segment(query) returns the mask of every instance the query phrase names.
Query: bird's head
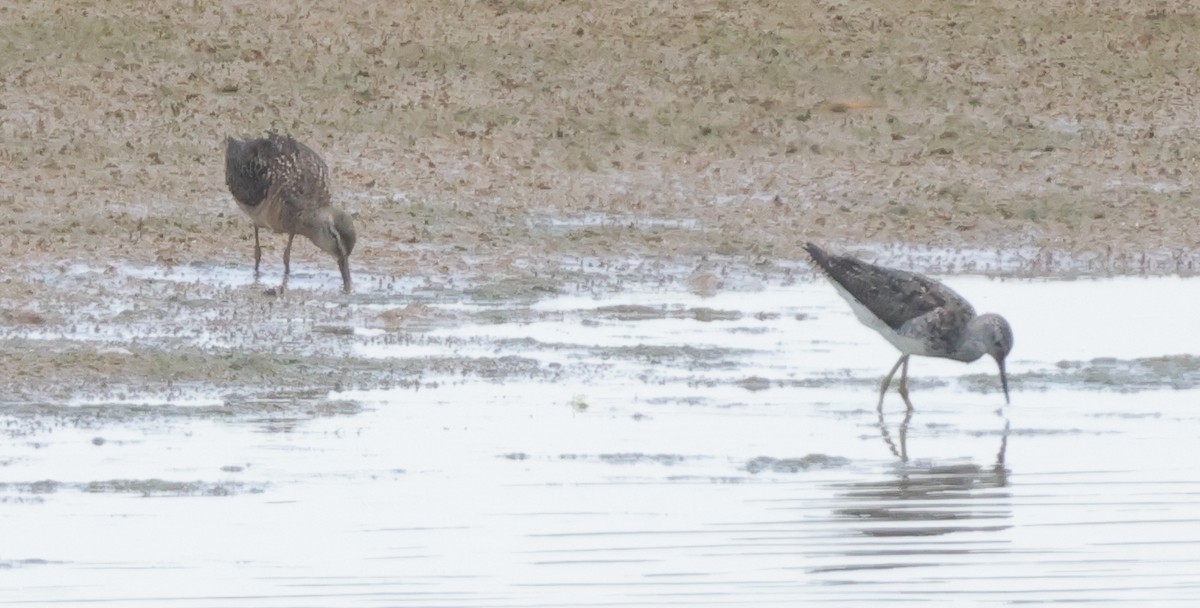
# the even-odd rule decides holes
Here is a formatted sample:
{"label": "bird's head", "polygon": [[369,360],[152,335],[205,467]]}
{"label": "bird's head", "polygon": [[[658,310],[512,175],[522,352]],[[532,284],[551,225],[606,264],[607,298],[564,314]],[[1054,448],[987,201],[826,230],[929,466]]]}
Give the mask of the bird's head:
{"label": "bird's head", "polygon": [[1007,403],[1009,399],[1005,363],[1006,358],[1011,351],[1014,341],[1012,329],[1004,318],[996,314],[989,313],[981,315],[975,319],[975,324],[980,328],[978,333],[984,352],[995,359],[999,368],[1002,385]]}
{"label": "bird's head", "polygon": [[312,240],[321,249],[334,256],[337,260],[343,280],[343,290],[348,293],[352,286],[348,260],[356,244],[356,233],[351,215],[337,209],[327,208],[323,210],[319,227]]}

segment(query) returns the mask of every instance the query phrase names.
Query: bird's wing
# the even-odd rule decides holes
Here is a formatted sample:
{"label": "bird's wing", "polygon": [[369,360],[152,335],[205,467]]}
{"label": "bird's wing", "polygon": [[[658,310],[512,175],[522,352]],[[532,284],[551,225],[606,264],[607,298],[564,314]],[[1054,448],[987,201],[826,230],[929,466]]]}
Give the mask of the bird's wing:
{"label": "bird's wing", "polygon": [[894,330],[900,333],[907,322],[923,318],[930,320],[927,316],[952,315],[965,315],[968,319],[974,315],[973,309],[967,301],[952,290],[939,282],[917,274],[866,263],[851,257],[829,255],[814,245],[809,244],[806,248],[813,260],[828,277],[865,308]]}

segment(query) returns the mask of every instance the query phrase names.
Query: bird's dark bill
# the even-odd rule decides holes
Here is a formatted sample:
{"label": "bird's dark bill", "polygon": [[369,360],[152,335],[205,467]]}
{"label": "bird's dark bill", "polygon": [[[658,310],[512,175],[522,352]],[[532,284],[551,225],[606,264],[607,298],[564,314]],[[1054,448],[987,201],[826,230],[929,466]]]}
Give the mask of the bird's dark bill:
{"label": "bird's dark bill", "polygon": [[1006,372],[1005,363],[1003,359],[1001,359],[996,362],[998,362],[1000,377],[1006,401],[1006,403],[1010,403]]}
{"label": "bird's dark bill", "polygon": [[352,289],[352,283],[348,260],[346,257],[339,257],[338,260],[339,269],[343,279],[343,291],[346,293],[350,293]]}

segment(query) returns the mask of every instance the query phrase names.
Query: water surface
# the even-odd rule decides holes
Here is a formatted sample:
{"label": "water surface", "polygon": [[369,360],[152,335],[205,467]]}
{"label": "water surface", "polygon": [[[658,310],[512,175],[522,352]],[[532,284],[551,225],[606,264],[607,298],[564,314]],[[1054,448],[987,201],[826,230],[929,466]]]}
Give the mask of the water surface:
{"label": "water surface", "polygon": [[[759,289],[698,296],[683,289],[642,286],[499,301],[423,293],[411,284],[370,288],[338,305],[350,317],[411,298],[448,319],[416,331],[351,323],[348,331],[317,331],[312,350],[328,340],[345,360],[402,362],[441,357],[502,364],[418,373],[396,388],[343,388],[303,399],[348,407],[320,413],[269,403],[225,413],[230,386],[171,393],[81,394],[57,407],[75,408],[82,417],[0,415],[0,603],[153,606],[794,606],[804,601],[868,606],[897,601],[952,605],[1079,602],[1124,605],[1189,605],[1200,593],[1200,475],[1195,464],[1199,393],[1195,387],[1200,281],[1168,278],[1059,281],[946,277],[982,311],[1005,313],[1017,334],[1010,362],[1012,405],[1003,405],[994,363],[913,359],[911,417],[894,391],[876,413],[877,384],[898,354],[858,321],[823,282],[765,283]],[[24,331],[26,340],[149,340],[150,324],[106,322],[65,329]],[[116,295],[70,314],[111,316],[139,305],[136,297]],[[145,411],[196,407],[199,415],[86,417],[103,407]],[[207,348],[254,337],[175,333],[169,337]],[[161,272],[126,275],[165,289]],[[178,322],[203,324],[203,305]],[[183,290],[204,276],[173,278]]]}

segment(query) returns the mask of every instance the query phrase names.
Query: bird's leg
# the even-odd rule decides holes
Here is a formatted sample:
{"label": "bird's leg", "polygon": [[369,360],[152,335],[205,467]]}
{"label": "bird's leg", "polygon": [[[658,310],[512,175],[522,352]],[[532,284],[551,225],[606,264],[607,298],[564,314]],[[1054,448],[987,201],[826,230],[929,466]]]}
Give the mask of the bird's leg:
{"label": "bird's leg", "polygon": [[281,295],[286,291],[290,269],[290,252],[292,244],[294,238],[294,234],[289,234],[287,245],[285,246],[284,257],[284,272],[278,294]]}
{"label": "bird's leg", "polygon": [[908,360],[908,355],[904,355],[901,373],[901,378],[898,387],[898,391],[906,405],[908,411],[912,413],[913,407],[911,401],[909,400],[907,382]]}
{"label": "bird's leg", "polygon": [[881,387],[877,410],[882,410],[882,406],[885,394],[888,387],[897,370],[901,367],[902,364],[906,364],[909,354],[904,354],[896,363],[882,382]]}
{"label": "bird's leg", "polygon": [[254,253],[255,259],[255,278],[257,279],[260,275],[260,270],[261,254],[262,252],[259,239],[259,227],[255,223],[254,228],[255,244]]}

